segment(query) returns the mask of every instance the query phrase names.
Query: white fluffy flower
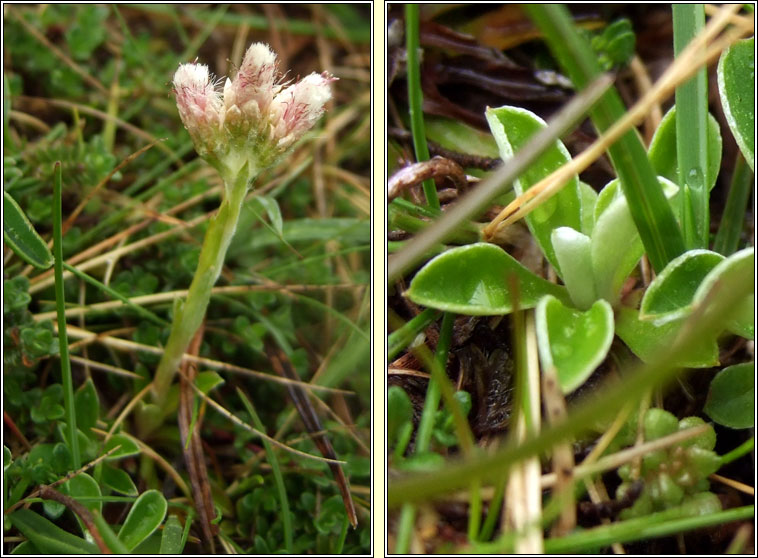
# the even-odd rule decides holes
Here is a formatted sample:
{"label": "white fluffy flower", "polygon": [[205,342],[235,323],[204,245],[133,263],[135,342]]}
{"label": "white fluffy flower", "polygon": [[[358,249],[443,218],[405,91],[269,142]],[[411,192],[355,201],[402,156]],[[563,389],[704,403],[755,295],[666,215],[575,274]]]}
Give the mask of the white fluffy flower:
{"label": "white fluffy flower", "polygon": [[234,176],[247,161],[250,172],[256,172],[272,163],[311,128],[323,113],[325,104],[331,99],[330,83],[337,79],[326,73],[309,75],[300,81],[285,88],[279,83],[280,76],[276,55],[264,43],[254,43],[248,48],[235,79],[226,79],[222,96],[204,64],[181,64],[175,74],[173,82],[180,116],[191,136],[199,154],[220,170],[226,176]]}

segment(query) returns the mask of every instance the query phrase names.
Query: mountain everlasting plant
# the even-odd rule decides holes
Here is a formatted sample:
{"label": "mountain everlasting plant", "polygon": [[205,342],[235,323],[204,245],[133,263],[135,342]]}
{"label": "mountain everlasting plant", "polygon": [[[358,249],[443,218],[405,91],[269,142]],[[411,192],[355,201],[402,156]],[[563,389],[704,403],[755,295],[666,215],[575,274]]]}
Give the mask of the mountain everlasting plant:
{"label": "mountain everlasting plant", "polygon": [[210,297],[211,290],[220,273],[228,247],[235,231],[243,201],[253,180],[260,171],[278,161],[316,122],[324,112],[324,105],[331,99],[330,82],[337,80],[326,72],[319,74],[313,73],[294,83],[282,83],[276,56],[265,43],[254,43],[248,49],[234,79],[227,78],[221,92],[220,84],[203,64],[181,64],[174,75],[173,84],[180,116],[193,141],[197,153],[218,171],[225,185],[222,201],[217,215],[212,218],[202,246],[197,269],[185,301],[176,300],[171,333],[153,382],[153,400],[157,403],[164,401],[176,370],[193,336],[202,322]]}

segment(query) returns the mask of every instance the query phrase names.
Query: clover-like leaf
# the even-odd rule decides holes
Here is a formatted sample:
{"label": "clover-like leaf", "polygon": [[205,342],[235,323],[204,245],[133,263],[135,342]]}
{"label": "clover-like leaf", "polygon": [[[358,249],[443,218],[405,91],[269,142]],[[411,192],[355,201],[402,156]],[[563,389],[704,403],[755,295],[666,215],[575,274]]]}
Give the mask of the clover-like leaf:
{"label": "clover-like leaf", "polygon": [[733,365],[725,368],[716,375],[711,382],[704,410],[707,415],[717,423],[735,429],[750,428],[754,427],[755,389],[754,362]]}
{"label": "clover-like leaf", "polygon": [[736,43],[722,53],[717,70],[719,93],[727,122],[741,151],[750,167],[754,170],[755,94],[754,49],[754,36]]}
{"label": "clover-like leaf", "polygon": [[130,551],[134,549],[157,529],[165,518],[168,504],[163,494],[156,490],[147,490],[136,500],[119,532],[118,537]]}
{"label": "clover-like leaf", "polygon": [[639,317],[644,320],[654,320],[657,325],[682,318],[691,312],[694,296],[699,286],[703,280],[719,263],[725,259],[723,255],[706,250],[697,249],[688,251],[669,262],[657,277],[650,284],[641,302]]}
{"label": "clover-like leaf", "polygon": [[[437,309],[469,315],[503,315],[512,312],[516,304],[520,309],[533,308],[542,296],[549,293],[568,305],[569,297],[565,288],[546,281],[530,271],[499,247],[486,243],[476,243],[446,251],[429,262],[417,273],[405,294],[415,303]],[[514,300],[514,295],[511,291],[511,276],[518,282],[518,300]]]}
{"label": "clover-like leaf", "polygon": [[[582,229],[581,204],[578,178],[574,176],[558,193],[537,208],[524,219],[547,259],[562,278],[562,273],[551,242],[551,233],[556,227],[567,226],[578,231]],[[487,109],[486,116],[488,123],[499,148],[503,161],[513,158],[515,153],[535,134],[545,127],[546,123],[535,114],[522,108],[506,106],[495,109]],[[557,141],[547,150],[514,182],[514,189],[519,195],[572,159],[563,142]]]}
{"label": "clover-like leaf", "polygon": [[[636,355],[644,362],[649,363],[654,361],[664,351],[673,344],[682,325],[683,320],[672,321],[659,326],[650,321],[640,320],[638,311],[632,308],[622,307],[617,310],[615,326],[616,333],[632,351]],[[700,368],[717,366],[719,362],[718,357],[718,347],[715,338],[705,339],[675,365],[687,368]]]}
{"label": "clover-like leaf", "polygon": [[606,300],[597,300],[586,313],[565,306],[557,299],[549,295],[542,298],[536,308],[535,319],[540,359],[544,368],[554,366],[563,393],[570,393],[584,383],[606,356],[613,340],[614,330],[613,310]]}
{"label": "clover-like leaf", "polygon": [[[648,151],[648,156],[655,172],[679,185],[677,149],[676,144],[676,107],[674,106],[664,116],[655,132]],[[712,114],[708,113],[707,124],[707,153],[708,157],[706,173],[706,185],[709,191],[714,187],[719,173],[722,154],[722,139],[718,122]]]}

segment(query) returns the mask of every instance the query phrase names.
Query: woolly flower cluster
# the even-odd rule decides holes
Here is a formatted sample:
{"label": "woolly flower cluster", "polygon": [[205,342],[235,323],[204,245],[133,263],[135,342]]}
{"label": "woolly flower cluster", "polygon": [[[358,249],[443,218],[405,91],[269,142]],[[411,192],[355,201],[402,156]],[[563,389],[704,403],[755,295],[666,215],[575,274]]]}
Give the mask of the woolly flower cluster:
{"label": "woolly flower cluster", "polygon": [[247,161],[250,176],[271,164],[310,129],[324,112],[324,106],[331,97],[330,83],[337,80],[326,72],[319,74],[314,73],[291,85],[281,84],[276,56],[265,43],[254,43],[248,48],[238,72],[233,80],[226,78],[222,94],[205,64],[181,64],[174,75],[173,84],[180,116],[193,141],[198,153],[220,171],[225,178],[236,177]]}

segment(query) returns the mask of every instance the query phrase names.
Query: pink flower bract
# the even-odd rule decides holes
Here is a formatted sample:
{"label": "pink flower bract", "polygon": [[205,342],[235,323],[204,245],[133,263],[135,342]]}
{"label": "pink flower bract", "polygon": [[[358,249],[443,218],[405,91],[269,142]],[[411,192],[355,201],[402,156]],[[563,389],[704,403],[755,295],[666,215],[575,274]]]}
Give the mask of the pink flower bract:
{"label": "pink flower bract", "polygon": [[326,72],[319,74],[314,73],[287,87],[282,87],[276,56],[265,43],[253,43],[246,52],[239,70],[233,79],[226,79],[222,94],[204,64],[181,64],[175,73],[173,83],[179,112],[184,125],[190,133],[198,153],[221,170],[236,171],[247,161],[250,167],[258,170],[271,164],[310,129],[324,112],[324,106],[331,98],[330,83],[337,80]]}

